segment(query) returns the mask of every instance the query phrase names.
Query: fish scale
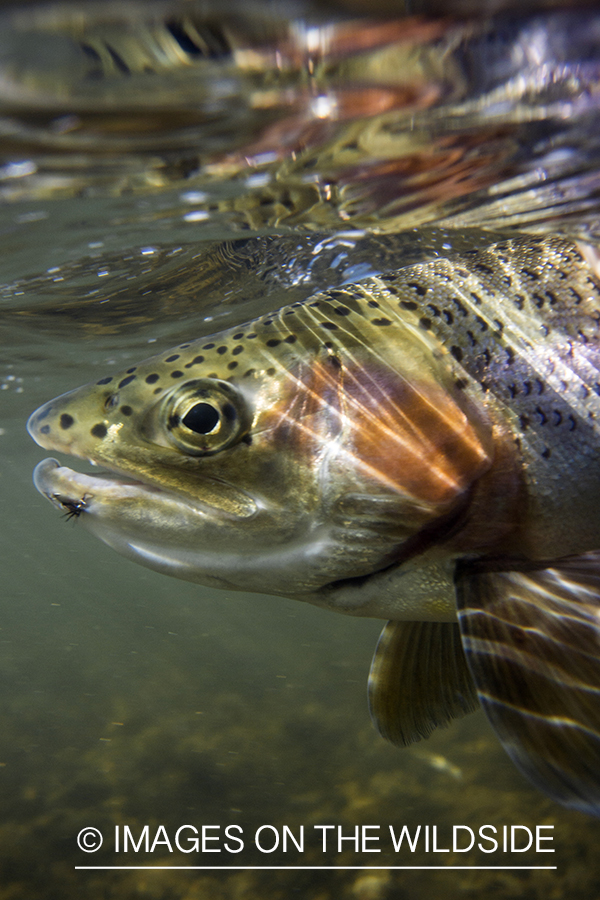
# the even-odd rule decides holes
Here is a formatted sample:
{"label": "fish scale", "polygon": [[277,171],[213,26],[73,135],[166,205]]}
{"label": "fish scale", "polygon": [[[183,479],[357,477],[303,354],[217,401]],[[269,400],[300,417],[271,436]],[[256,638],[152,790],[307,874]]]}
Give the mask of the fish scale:
{"label": "fish scale", "polygon": [[370,714],[381,735],[399,745],[409,744],[481,704],[509,754],[527,777],[556,801],[600,817],[600,363],[599,359],[600,283],[582,251],[562,238],[517,236],[475,251],[454,252],[321,292],[225,332],[186,343],[50,401],[29,417],[28,430],[42,447],[93,461],[106,471],[87,476],[48,458],[35,468],[34,484],[50,501],[123,555],[162,573],[216,587],[286,596],[346,614],[389,619],[374,655],[369,682]]}

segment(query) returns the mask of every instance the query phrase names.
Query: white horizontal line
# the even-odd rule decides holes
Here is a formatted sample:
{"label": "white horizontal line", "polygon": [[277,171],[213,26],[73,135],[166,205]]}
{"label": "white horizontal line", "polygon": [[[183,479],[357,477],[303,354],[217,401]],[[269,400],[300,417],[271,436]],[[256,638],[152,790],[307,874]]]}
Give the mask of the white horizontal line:
{"label": "white horizontal line", "polygon": [[435,866],[419,866],[415,865],[397,866],[228,866],[134,866],[75,866],[75,870],[210,870],[219,871],[240,870],[247,871],[266,870],[289,871],[304,870],[406,870],[556,870],[558,866],[449,866],[445,865]]}

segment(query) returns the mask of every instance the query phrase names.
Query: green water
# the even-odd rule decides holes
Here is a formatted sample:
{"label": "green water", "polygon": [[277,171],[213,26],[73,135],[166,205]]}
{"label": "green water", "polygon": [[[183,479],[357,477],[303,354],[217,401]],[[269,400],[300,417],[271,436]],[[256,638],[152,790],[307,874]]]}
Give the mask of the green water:
{"label": "green water", "polygon": [[[269,48],[258,61],[246,54],[159,73],[126,78],[119,67],[88,81],[53,42],[64,32],[74,40],[61,15],[22,8],[3,24],[0,241],[2,572],[0,631],[0,900],[127,898],[203,900],[417,900],[421,898],[596,898],[600,893],[599,824],[561,808],[528,785],[512,765],[480,712],[403,751],[386,744],[369,724],[365,681],[381,622],[348,618],[272,597],[223,593],[167,579],[121,559],[51,507],[33,488],[30,472],[44,454],[25,433],[25,418],[43,401],[172,344],[219,329],[346,277],[346,266],[379,266],[394,253],[406,261],[482,240],[479,229],[519,227],[593,237],[597,233],[595,96],[599,63],[582,36],[600,30],[596,17],[548,24],[552,39],[542,46],[543,22],[497,21],[474,25],[474,43],[434,20],[408,40],[392,30],[371,55],[356,50],[359,35],[375,35],[373,24],[346,25],[344,51],[273,69],[272,47],[285,47],[285,28],[329,27],[313,8],[275,6],[267,37],[248,41]],[[534,35],[538,57],[523,64],[525,88],[498,64]],[[552,840],[522,852],[504,851],[503,827],[518,826],[517,847],[540,825]],[[353,114],[306,118],[306,105],[313,96],[332,95]],[[235,47],[258,25],[232,5],[226,32]],[[89,826],[100,830],[104,846],[92,854],[79,849],[76,836]],[[261,269],[262,240],[281,239],[277,265]],[[180,826],[207,827],[204,852],[194,852],[190,827],[175,837]],[[389,826],[420,840],[395,852]],[[453,826],[468,826],[477,837],[470,851],[466,828],[452,850]],[[498,850],[478,835],[484,825],[495,827]],[[559,33],[572,34],[571,51],[556,49]],[[128,9],[139,30],[146,14],[135,5]],[[140,845],[123,853],[125,828]],[[86,871],[81,866],[153,867]],[[489,82],[474,89],[489,59]],[[366,848],[351,840],[366,825]],[[94,45],[96,6],[87,12]]]}

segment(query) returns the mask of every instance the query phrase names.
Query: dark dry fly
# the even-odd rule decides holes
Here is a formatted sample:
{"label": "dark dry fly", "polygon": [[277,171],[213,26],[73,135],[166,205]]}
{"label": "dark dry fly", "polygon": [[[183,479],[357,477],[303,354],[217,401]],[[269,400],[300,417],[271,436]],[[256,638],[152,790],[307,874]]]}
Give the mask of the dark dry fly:
{"label": "dark dry fly", "polygon": [[80,500],[62,499],[59,500],[62,508],[67,511],[63,517],[68,520],[79,517],[86,507],[89,496],[85,494]]}

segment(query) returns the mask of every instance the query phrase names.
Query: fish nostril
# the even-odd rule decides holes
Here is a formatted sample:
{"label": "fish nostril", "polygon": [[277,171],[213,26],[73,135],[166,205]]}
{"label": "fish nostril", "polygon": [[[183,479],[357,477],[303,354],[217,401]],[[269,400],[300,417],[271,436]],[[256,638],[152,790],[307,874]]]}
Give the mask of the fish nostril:
{"label": "fish nostril", "polygon": [[118,393],[113,393],[108,396],[105,401],[104,406],[105,410],[109,410],[115,407],[118,403]]}

